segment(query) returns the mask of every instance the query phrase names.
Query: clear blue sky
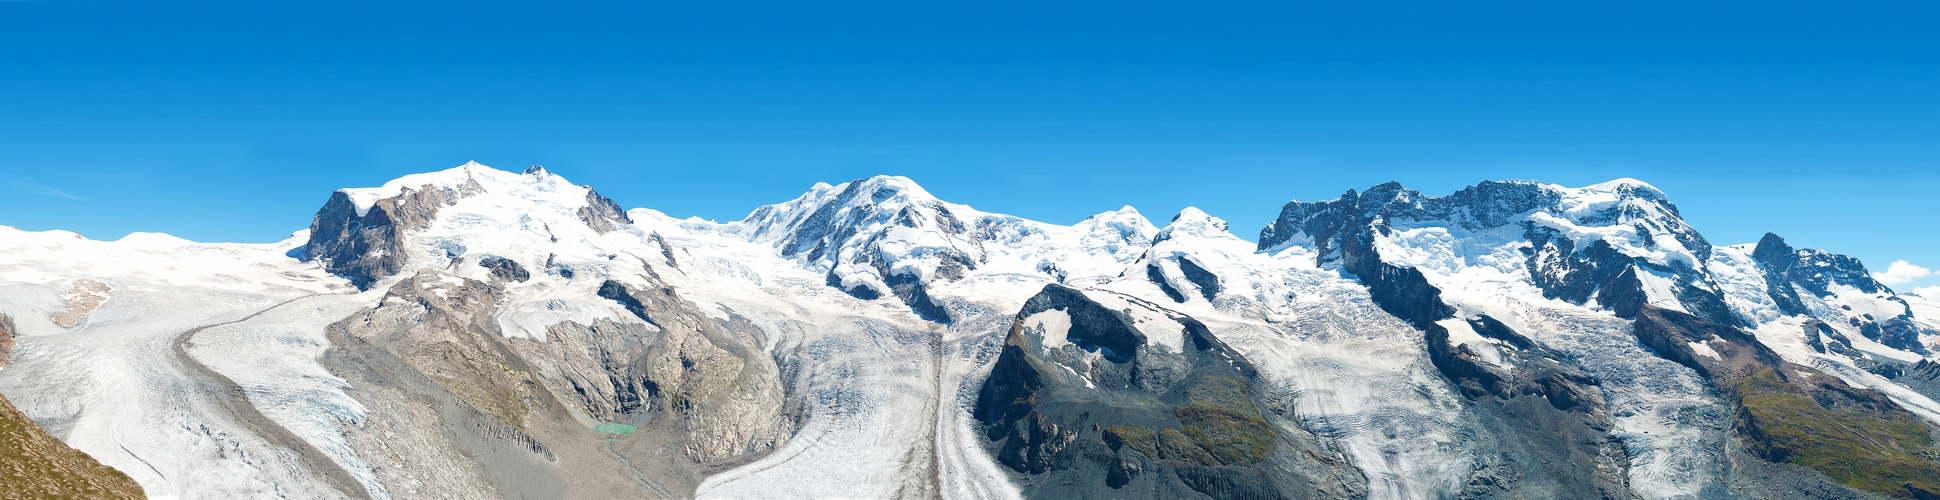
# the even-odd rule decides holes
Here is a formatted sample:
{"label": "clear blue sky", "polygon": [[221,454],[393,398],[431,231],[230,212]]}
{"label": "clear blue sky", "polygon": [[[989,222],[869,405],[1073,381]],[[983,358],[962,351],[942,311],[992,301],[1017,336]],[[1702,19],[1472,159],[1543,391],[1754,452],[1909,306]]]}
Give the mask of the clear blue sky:
{"label": "clear blue sky", "polygon": [[811,185],[882,173],[911,176],[943,199],[1060,224],[1130,203],[1160,223],[1188,204],[1225,218],[1248,239],[1289,199],[1318,200],[1391,179],[1436,195],[1485,179],[1535,179],[1575,186],[1634,176],[1668,191],[1692,223],[1717,243],[1749,242],[1772,230],[1799,245],[1853,254],[1878,271],[1897,258],[1940,269],[1940,9],[1911,5],[1841,2],[1837,11],[1777,1],[1688,7],[1670,2],[1477,4],[1365,2],[1243,4],[1124,2],[906,2],[826,5],[719,2],[598,4],[299,2],[207,2],[0,1],[0,224],[113,239],[132,231],[159,231],[203,241],[273,241],[303,227],[332,190],[475,161],[510,170],[537,163],[632,206],[724,220],[738,219],[757,205],[791,199]]}

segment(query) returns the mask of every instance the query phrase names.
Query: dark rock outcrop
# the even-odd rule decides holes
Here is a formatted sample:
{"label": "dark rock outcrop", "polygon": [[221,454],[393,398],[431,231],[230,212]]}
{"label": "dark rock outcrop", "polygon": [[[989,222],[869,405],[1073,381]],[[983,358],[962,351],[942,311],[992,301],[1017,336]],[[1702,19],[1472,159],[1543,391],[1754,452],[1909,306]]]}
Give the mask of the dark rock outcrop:
{"label": "dark rock outcrop", "polygon": [[890,272],[884,281],[891,289],[891,293],[907,305],[921,318],[934,322],[947,324],[953,321],[948,311],[929,295],[927,286],[917,275],[905,273],[896,273]]}
{"label": "dark rock outcrop", "polygon": [[[1026,496],[1056,498],[1146,496],[1171,498],[1206,497],[1226,499],[1345,498],[1365,495],[1366,479],[1336,453],[1324,449],[1306,430],[1267,411],[1256,395],[1257,372],[1245,358],[1219,340],[1199,321],[1164,310],[1184,336],[1183,353],[1152,346],[1127,313],[1107,307],[1079,290],[1053,284],[1029,300],[1017,316],[1000,356],[980,389],[973,411],[998,461],[1015,471]],[[1059,334],[1025,321],[1037,313],[1062,310],[1071,320],[1058,348],[1044,347]]]}
{"label": "dark rock outcrop", "polygon": [[400,272],[408,256],[405,242],[406,234],[431,222],[440,208],[454,204],[458,199],[483,191],[475,180],[468,180],[467,184],[457,189],[425,185],[418,189],[406,188],[397,196],[377,201],[361,216],[348,195],[342,192],[335,192],[313,219],[308,240],[303,250],[303,261],[321,261],[327,271],[347,279],[360,289],[367,289],[376,281]]}
{"label": "dark rock outcrop", "polygon": [[1217,275],[1209,271],[1190,258],[1180,257],[1177,261],[1182,273],[1187,280],[1197,286],[1202,296],[1209,301],[1213,301],[1221,289],[1220,281]]}
{"label": "dark rock outcrop", "polygon": [[1324,202],[1294,202],[1286,204],[1277,220],[1261,231],[1259,245],[1262,250],[1276,247],[1302,236],[1312,239],[1321,254],[1326,255],[1334,248],[1322,242],[1335,239],[1348,226],[1363,226],[1377,218],[1385,219],[1448,220],[1453,224],[1466,229],[1485,229],[1507,224],[1515,217],[1541,207],[1552,206],[1560,202],[1560,196],[1536,184],[1525,182],[1484,182],[1446,197],[1425,197],[1414,191],[1403,188],[1398,182],[1389,182],[1371,188],[1364,194],[1349,189],[1339,200]]}
{"label": "dark rock outcrop", "polygon": [[1496,349],[1513,369],[1505,369],[1487,361],[1467,344],[1450,343],[1447,328],[1433,322],[1424,327],[1429,360],[1479,411],[1475,418],[1494,427],[1500,435],[1493,437],[1495,456],[1484,459],[1494,464],[1469,483],[1465,496],[1510,497],[1546,496],[1568,491],[1580,498],[1633,498],[1627,483],[1628,458],[1621,443],[1613,437],[1609,411],[1598,383],[1566,356],[1537,345],[1487,315],[1468,321],[1483,336],[1503,340]]}
{"label": "dark rock outcrop", "polygon": [[[1473,416],[1498,432],[1494,454],[1483,460],[1493,466],[1478,472],[1464,496],[1529,497],[1568,492],[1591,498],[1631,498],[1626,471],[1628,462],[1621,443],[1612,436],[1610,416],[1598,384],[1566,356],[1536,344],[1490,317],[1469,320],[1491,337],[1503,340],[1500,351],[1513,368],[1498,368],[1465,344],[1450,343],[1448,330],[1439,323],[1456,311],[1441,300],[1441,292],[1417,269],[1385,263],[1374,244],[1375,235],[1388,233],[1394,220],[1441,220],[1473,230],[1508,225],[1511,217],[1557,203],[1556,194],[1531,183],[1485,183],[1445,198],[1423,197],[1392,182],[1358,194],[1351,190],[1334,202],[1288,203],[1277,221],[1262,232],[1259,249],[1268,250],[1304,235],[1318,251],[1318,264],[1336,263],[1362,281],[1375,305],[1422,330],[1429,360],[1474,406]],[[1641,284],[1633,274],[1635,258],[1624,256],[1601,241],[1587,253],[1573,252],[1573,242],[1525,226],[1529,238],[1540,241],[1529,259],[1533,276],[1552,280],[1546,291],[1581,302],[1597,291],[1610,296],[1599,300],[1633,308],[1629,301],[1642,302]],[[1701,243],[1694,231],[1678,232],[1681,221],[1672,227],[1672,234]],[[1628,283],[1629,295],[1603,285],[1613,282]]]}
{"label": "dark rock outcrop", "polygon": [[1767,293],[1783,314],[1790,315],[1807,314],[1806,308],[1787,277],[1793,264],[1797,261],[1796,251],[1774,233],[1766,233],[1755,247],[1752,255],[1755,260],[1762,264],[1762,270],[1767,286]]}
{"label": "dark rock outcrop", "polygon": [[1426,329],[1433,326],[1435,322],[1448,317],[1454,313],[1454,309],[1441,301],[1439,289],[1428,283],[1424,275],[1417,269],[1400,267],[1368,259],[1361,272],[1356,273],[1367,287],[1373,301],[1391,314],[1420,328]]}
{"label": "dark rock outcrop", "polygon": [[667,242],[656,230],[648,236],[648,239],[657,245],[660,250],[662,255],[666,260],[669,266],[678,269],[679,267],[679,262],[675,255],[673,248]]}
{"label": "dark rock outcrop", "polygon": [[[1692,315],[1648,305],[1641,310],[1634,327],[1634,332],[1640,343],[1650,348],[1660,356],[1691,368],[1701,375],[1712,377],[1714,371],[1743,372],[1748,367],[1777,367],[1784,363],[1778,354],[1741,329],[1709,322]],[[1722,351],[1710,348],[1724,358],[1714,360],[1706,356],[1701,357],[1690,344],[1695,342],[1702,344],[1715,343],[1726,348]]]}
{"label": "dark rock outcrop", "polygon": [[[1533,283],[1547,296],[1582,305],[1592,299],[1626,317],[1634,315],[1635,305],[1642,302],[1642,289],[1633,287],[1637,276],[1623,277],[1634,266],[1676,276],[1685,289],[1677,293],[1688,309],[1700,312],[1708,319],[1729,324],[1738,322],[1722,299],[1723,294],[1704,272],[1687,264],[1668,268],[1622,252],[1602,239],[1583,247],[1557,230],[1519,218],[1537,210],[1561,214],[1561,194],[1532,182],[1483,182],[1445,197],[1424,196],[1391,181],[1368,189],[1364,194],[1350,190],[1334,201],[1287,203],[1277,220],[1262,231],[1258,248],[1264,251],[1306,237],[1318,252],[1321,264],[1340,260],[1344,268],[1368,280],[1367,275],[1394,272],[1354,262],[1354,253],[1371,254],[1374,234],[1389,235],[1396,221],[1437,223],[1474,232],[1518,225],[1530,246],[1523,250]],[[1611,224],[1627,219],[1649,246],[1666,234],[1691,252],[1701,262],[1711,257],[1712,245],[1681,219],[1675,206],[1654,189],[1627,184],[1616,186],[1616,195],[1635,202],[1614,204],[1590,213],[1571,215],[1583,224]]]}
{"label": "dark rock outcrop", "polygon": [[502,280],[516,282],[524,282],[530,280],[530,273],[521,265],[510,259],[499,257],[485,257],[479,261],[480,266],[490,271],[491,276]]}
{"label": "dark rock outcrop", "polygon": [[1155,284],[1169,298],[1178,303],[1183,303],[1187,301],[1186,296],[1171,284],[1166,277],[1163,268],[1156,262],[1151,262],[1146,267],[1146,274],[1147,280]]}
{"label": "dark rock outcrop", "polygon": [[589,227],[602,234],[620,229],[623,225],[629,225],[633,222],[622,207],[612,200],[601,195],[595,190],[589,186],[582,186],[587,188],[586,204],[577,210],[576,215]]}
{"label": "dark rock outcrop", "polygon": [[1476,318],[1467,320],[1468,324],[1479,334],[1485,337],[1503,341],[1519,349],[1532,349],[1537,345],[1530,339],[1520,334],[1498,320],[1488,315],[1481,315]]}
{"label": "dark rock outcrop", "polygon": [[[1940,333],[1927,331],[1913,321],[1911,309],[1888,288],[1874,279],[1862,263],[1851,257],[1813,249],[1795,249],[1775,234],[1767,233],[1755,247],[1752,256],[1759,264],[1767,286],[1767,293],[1783,313],[1790,315],[1815,315],[1802,298],[1801,291],[1815,297],[1826,298],[1834,296],[1833,284],[1847,286],[1867,294],[1888,294],[1887,300],[1900,302],[1901,313],[1881,319],[1870,315],[1843,315],[1843,321],[1866,337],[1893,348],[1924,354],[1929,350],[1920,341],[1921,334]],[[1842,314],[1826,315],[1821,311],[1816,320],[1840,322]]]}

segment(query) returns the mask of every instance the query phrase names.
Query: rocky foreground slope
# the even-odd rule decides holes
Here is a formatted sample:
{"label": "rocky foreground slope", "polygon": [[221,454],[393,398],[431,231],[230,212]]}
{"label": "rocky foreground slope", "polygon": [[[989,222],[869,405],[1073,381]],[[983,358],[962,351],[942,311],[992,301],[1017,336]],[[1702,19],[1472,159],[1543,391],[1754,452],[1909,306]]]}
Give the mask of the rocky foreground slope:
{"label": "rocky foreground slope", "polygon": [[[906,178],[878,177],[825,185],[731,223],[676,218],[619,204],[536,166],[517,173],[471,164],[330,194],[308,228],[274,244],[205,244],[140,232],[113,242],[0,227],[0,295],[13,364],[0,372],[0,391],[46,432],[135,480],[150,495],[186,498],[827,498],[1929,498],[1940,489],[1940,463],[1929,434],[1940,421],[1940,363],[1932,360],[1940,304],[1877,284],[1857,260],[1767,237],[1757,243],[1715,245],[1686,223],[1661,190],[1631,179],[1578,188],[1528,182],[1485,182],[1447,196],[1429,196],[1389,183],[1323,202],[1290,202],[1255,241],[1236,237],[1222,220],[1189,208],[1158,227],[1130,207],[1058,226],[940,201]],[[631,434],[598,433],[601,424],[624,424]]]}
{"label": "rocky foreground slope", "polygon": [[[89,456],[64,444],[37,425],[4,398],[0,396],[0,499],[44,499],[67,498],[80,499],[143,498],[143,489],[125,474],[98,462]],[[13,346],[11,318],[0,314],[0,368],[7,366],[8,354]]]}

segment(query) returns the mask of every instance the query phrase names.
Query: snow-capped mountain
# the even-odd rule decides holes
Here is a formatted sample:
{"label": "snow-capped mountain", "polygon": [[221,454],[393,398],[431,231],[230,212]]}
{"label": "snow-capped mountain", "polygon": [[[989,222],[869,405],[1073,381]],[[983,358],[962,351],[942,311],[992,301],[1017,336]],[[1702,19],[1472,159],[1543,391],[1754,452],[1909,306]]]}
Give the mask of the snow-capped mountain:
{"label": "snow-capped mountain", "polygon": [[1149,243],[1157,229],[1130,207],[1094,216],[1074,226],[1056,226],[1005,215],[980,212],[969,207],[940,201],[905,177],[882,177],[858,180],[837,186],[818,184],[801,197],[786,203],[764,206],[731,227],[755,242],[774,245],[781,256],[798,260],[808,267],[827,270],[829,284],[865,301],[893,295],[926,319],[949,324],[951,314],[929,296],[927,283],[953,283],[970,275],[991,276],[1043,274],[1056,279],[1093,279],[1114,271]]}
{"label": "snow-capped mountain", "polygon": [[331,193],[307,228],[276,244],[202,244],[146,233],[108,242],[0,227],[0,374],[0,393],[51,434],[134,479],[153,497],[557,498],[612,497],[1812,498],[1923,497],[1940,491],[1940,462],[1924,431],[1940,425],[1940,363],[1932,360],[1940,303],[1891,291],[1848,256],[1790,247],[1773,234],[1756,243],[1716,246],[1685,222],[1664,191],[1629,178],[1577,189],[1534,182],[1485,182],[1446,196],[1428,196],[1391,182],[1322,202],[1290,202],[1256,240],[1240,239],[1221,219],[1189,207],[1158,228],[1129,206],[1065,226],[991,213],[937,199],[908,178],[883,176],[827,185],[725,224],[630,209],[538,166],[517,173],[472,164]]}

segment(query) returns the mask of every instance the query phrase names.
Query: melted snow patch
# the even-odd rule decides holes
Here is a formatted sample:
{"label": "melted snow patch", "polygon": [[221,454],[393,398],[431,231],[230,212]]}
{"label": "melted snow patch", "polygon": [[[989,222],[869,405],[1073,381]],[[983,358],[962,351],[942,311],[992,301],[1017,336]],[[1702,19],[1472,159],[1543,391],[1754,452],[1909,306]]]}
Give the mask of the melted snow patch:
{"label": "melted snow patch", "polygon": [[1024,320],[1024,324],[1027,329],[1039,332],[1041,336],[1039,340],[1041,348],[1047,351],[1058,349],[1066,345],[1070,345],[1067,335],[1071,326],[1071,318],[1067,311],[1060,309],[1053,309],[1031,315]]}
{"label": "melted snow patch", "polygon": [[1496,342],[1477,333],[1465,320],[1452,318],[1436,322],[1449,332],[1448,342],[1453,345],[1467,345],[1485,361],[1498,367],[1509,368],[1513,366],[1505,360]]}
{"label": "melted snow patch", "polygon": [[1639,279],[1648,301],[1652,305],[1681,312],[1689,313],[1675,294],[1675,287],[1678,277],[1675,275],[1641,267],[1632,267]]}
{"label": "melted snow patch", "polygon": [[1688,345],[1696,355],[1704,356],[1716,360],[1723,361],[1721,355],[1711,348],[1707,342],[1689,342]]}
{"label": "melted snow patch", "polygon": [[565,297],[520,302],[515,306],[501,310],[496,319],[500,327],[501,335],[507,338],[523,338],[545,343],[550,326],[571,322],[589,326],[601,319],[623,321],[622,317],[605,304]]}

